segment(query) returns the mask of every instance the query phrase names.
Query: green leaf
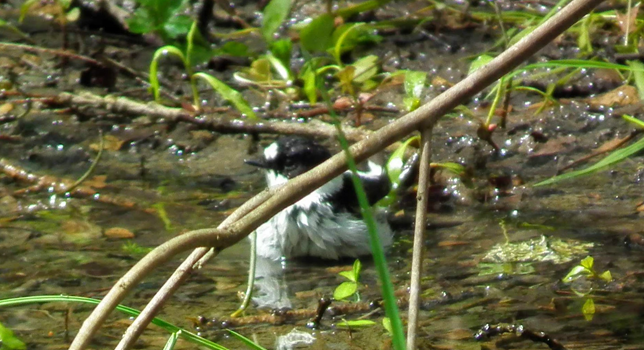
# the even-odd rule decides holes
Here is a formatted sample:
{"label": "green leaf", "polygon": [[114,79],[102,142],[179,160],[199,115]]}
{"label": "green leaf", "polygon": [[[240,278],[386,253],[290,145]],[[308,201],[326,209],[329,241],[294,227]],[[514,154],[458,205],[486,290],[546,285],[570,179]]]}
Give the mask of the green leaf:
{"label": "green leaf", "polygon": [[149,71],[149,76],[151,88],[155,99],[155,101],[159,101],[159,90],[160,88],[157,74],[158,72],[158,61],[163,57],[172,54],[180,58],[185,66],[186,62],[186,59],[183,53],[177,48],[171,45],[167,45],[160,48],[156,50],[151,61]]}
{"label": "green leaf", "polygon": [[341,328],[351,328],[364,327],[368,327],[372,326],[376,324],[374,321],[368,320],[343,320],[343,321],[336,324],[336,327]]}
{"label": "green leaf", "polygon": [[78,20],[80,16],[80,8],[78,7],[74,7],[65,14],[66,20],[69,22],[74,22]]}
{"label": "green leaf", "polygon": [[354,280],[353,281],[357,283],[359,281],[360,275],[362,269],[362,265],[360,260],[358,259],[357,258],[354,262],[352,271],[354,276]]}
{"label": "green leaf", "polygon": [[351,282],[347,281],[340,284],[334,291],[333,296],[335,300],[342,300],[347,298],[355,294],[357,290],[357,285],[355,282]]}
{"label": "green leaf", "polygon": [[489,55],[481,55],[476,58],[471,64],[468,72],[468,76],[472,74],[482,67],[486,65],[495,58]]}
{"label": "green leaf", "polygon": [[271,0],[265,8],[261,31],[266,42],[272,42],[274,33],[275,33],[282,23],[287,17],[290,11],[291,5],[291,0]]}
{"label": "green leaf", "polygon": [[644,128],[644,121],[642,121],[638,119],[628,115],[622,115],[622,118],[629,122],[633,124],[637,127],[640,128]]}
{"label": "green leaf", "polygon": [[252,349],[257,350],[266,350],[266,349],[257,343],[254,342],[250,339],[232,330],[228,329],[226,330],[234,337],[242,342],[247,346]]}
{"label": "green leaf", "polygon": [[335,28],[334,19],[332,14],[326,13],[317,17],[301,30],[300,35],[300,43],[305,49],[311,52],[317,52],[315,53],[323,52],[328,49],[331,43],[332,35]]}
{"label": "green leaf", "polygon": [[242,43],[235,41],[230,41],[225,43],[222,47],[217,50],[217,54],[226,54],[232,56],[238,57],[242,57],[249,56],[248,46]]}
{"label": "green leaf", "polygon": [[355,275],[353,271],[342,271],[338,273],[339,275],[344,277],[353,282],[357,282],[356,278],[355,280]]}
{"label": "green leaf", "polygon": [[292,41],[289,39],[284,39],[273,42],[270,46],[270,50],[273,56],[280,60],[284,67],[290,67],[290,62],[292,51]]}
{"label": "green leaf", "polygon": [[590,271],[592,271],[594,264],[594,259],[592,256],[588,256],[581,260],[580,265],[581,266],[589,270]]}
{"label": "green leaf", "polygon": [[608,270],[607,270],[604,272],[599,276],[600,278],[601,279],[607,282],[611,282],[613,279],[612,280],[612,275],[610,271]]}
{"label": "green leaf", "polygon": [[21,350],[26,349],[26,344],[16,337],[11,329],[7,328],[0,324],[0,348],[3,350]]}
{"label": "green leaf", "polygon": [[269,61],[271,65],[278,74],[281,79],[287,81],[285,80],[290,80],[290,76],[291,74],[289,69],[285,66],[283,62],[274,56],[270,53],[269,53],[265,56],[268,61]]}
{"label": "green leaf", "polygon": [[309,66],[305,71],[301,78],[304,80],[304,85],[303,90],[308,99],[310,104],[313,105],[317,102],[317,93],[316,74],[313,68]]}
{"label": "green leaf", "polygon": [[352,82],[355,76],[355,66],[348,66],[336,73],[336,75],[338,78],[343,92],[354,96],[354,91]]}
{"label": "green leaf", "polygon": [[173,39],[178,37],[184,35],[189,32],[193,21],[189,16],[179,15],[181,16],[174,16],[169,19],[163,26],[164,29],[169,38]]}
{"label": "green leaf", "polygon": [[414,97],[418,99],[422,96],[422,92],[425,84],[427,75],[425,72],[417,71],[405,71],[405,77],[404,86],[405,92],[408,97]]}
{"label": "green leaf", "polygon": [[198,78],[204,79],[208,83],[212,86],[211,87],[225,99],[233,104],[240,112],[246,116],[251,119],[257,119],[256,115],[252,109],[245,100],[240,93],[214,77],[205,73],[195,73],[192,77],[193,82]]}
{"label": "green leaf", "polygon": [[366,81],[374,76],[378,73],[377,60],[378,62],[378,56],[372,55],[367,56],[363,57],[356,61],[351,66],[355,67],[353,82],[357,83],[362,83]]}
{"label": "green leaf", "polygon": [[580,265],[578,265],[571,269],[570,271],[562,280],[562,282],[567,283],[569,283],[584,275],[587,276],[592,274],[593,273],[586,268]]}
{"label": "green leaf", "polygon": [[19,23],[22,23],[27,13],[28,13],[32,6],[36,4],[39,0],[28,0],[21,6],[20,10]]}
{"label": "green leaf", "polygon": [[144,9],[140,8],[135,11],[133,15],[127,22],[128,28],[130,32],[137,34],[145,34],[151,32],[155,30],[155,26],[151,19],[148,11]]}
{"label": "green leaf", "polygon": [[410,112],[418,108],[419,107],[421,102],[419,98],[415,97],[404,97],[403,100],[403,104],[408,112]]}
{"label": "green leaf", "polygon": [[390,337],[393,333],[391,322],[391,321],[388,317],[384,317],[382,321],[383,326],[387,332],[389,333]]}
{"label": "green leaf", "polygon": [[611,165],[615,164],[644,149],[644,138],[641,139],[629,146],[615,151],[598,162],[587,168],[556,176],[550,179],[538,183],[534,185],[535,187],[539,186],[548,185],[561,181],[591,174]]}
{"label": "green leaf", "polygon": [[582,312],[586,320],[587,321],[591,321],[596,311],[593,299],[588,298],[582,307]]}
{"label": "green leaf", "polygon": [[179,339],[181,332],[182,331],[178,331],[171,334],[171,335],[168,339],[164,347],[163,346],[163,350],[173,350],[175,347],[178,339]]}
{"label": "green leaf", "polygon": [[644,64],[640,61],[627,61],[628,66],[630,66],[634,71],[633,73],[635,84],[637,88],[639,97],[641,101],[644,101]]}
{"label": "green leaf", "polygon": [[414,141],[418,141],[421,139],[417,136],[413,136],[408,139],[404,142],[394,151],[387,162],[386,167],[388,176],[392,185],[392,191],[398,188],[401,180],[400,176],[402,172],[404,164],[404,155],[408,146]]}

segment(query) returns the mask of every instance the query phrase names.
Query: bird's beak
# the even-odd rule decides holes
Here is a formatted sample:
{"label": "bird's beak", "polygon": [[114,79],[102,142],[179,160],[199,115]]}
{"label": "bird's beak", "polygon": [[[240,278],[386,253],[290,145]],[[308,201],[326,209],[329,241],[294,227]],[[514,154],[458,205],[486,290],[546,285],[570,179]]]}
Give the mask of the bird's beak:
{"label": "bird's beak", "polygon": [[267,163],[265,159],[261,158],[262,159],[250,159],[244,160],[245,163],[249,165],[265,169],[270,169],[270,167]]}

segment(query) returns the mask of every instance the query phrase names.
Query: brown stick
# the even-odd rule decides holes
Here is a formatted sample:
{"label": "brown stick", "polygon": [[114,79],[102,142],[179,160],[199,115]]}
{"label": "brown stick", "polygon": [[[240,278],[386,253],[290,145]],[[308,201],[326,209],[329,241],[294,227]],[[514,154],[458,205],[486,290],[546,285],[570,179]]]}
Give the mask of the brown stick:
{"label": "brown stick", "polygon": [[[447,91],[416,110],[377,131],[369,137],[351,146],[350,150],[358,163],[379,152],[389,145],[416,130],[433,126],[438,118],[483,89],[510,71],[547,44],[604,0],[573,0],[570,4],[485,66],[455,85]],[[227,234],[221,235],[219,230],[198,230],[203,236],[199,236],[201,246],[209,246],[223,249],[237,242],[281,210],[297,201],[340,174],[347,169],[344,153],[341,152],[314,169],[289,181],[280,192],[263,203],[239,220],[227,226]],[[186,235],[174,239],[157,248],[136,265],[137,273],[132,273],[133,278],[123,282],[119,281],[85,321],[69,349],[76,350],[85,349],[98,329],[113,309],[124,297],[134,284],[138,282],[153,268],[170,258],[164,254],[157,259],[148,256],[161,254],[156,251],[163,247],[163,252],[168,251],[179,253],[181,249],[175,247],[170,243]],[[183,243],[182,248],[200,246]],[[210,231],[210,237],[204,232]]]}
{"label": "brown stick", "polygon": [[[74,106],[85,106],[103,109],[117,114],[144,115],[163,118],[172,121],[179,121],[197,125],[208,130],[224,133],[261,133],[291,135],[299,135],[313,137],[333,138],[336,134],[335,127],[326,123],[313,121],[308,123],[299,123],[268,121],[258,121],[209,115],[201,116],[194,116],[184,109],[167,107],[154,103],[143,103],[122,97],[107,96],[103,97],[89,93],[83,93],[76,95],[68,93],[61,93],[55,100],[59,103]],[[361,140],[371,134],[370,130],[348,127],[343,127],[348,140],[355,142]]]}
{"label": "brown stick", "polygon": [[407,350],[416,350],[416,336],[418,325],[418,315],[420,303],[420,285],[424,247],[424,235],[426,228],[428,198],[427,191],[429,186],[431,153],[432,127],[429,127],[421,131],[421,149],[418,187],[415,226],[414,231],[410,289],[410,297],[408,315]]}

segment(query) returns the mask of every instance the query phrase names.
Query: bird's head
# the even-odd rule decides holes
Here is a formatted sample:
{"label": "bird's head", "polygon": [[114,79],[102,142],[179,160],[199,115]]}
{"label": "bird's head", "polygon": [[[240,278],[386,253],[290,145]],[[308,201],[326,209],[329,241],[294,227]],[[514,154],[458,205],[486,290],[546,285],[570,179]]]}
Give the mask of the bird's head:
{"label": "bird's head", "polygon": [[274,171],[277,175],[281,175],[290,179],[306,172],[330,158],[331,154],[328,149],[316,142],[310,139],[296,136],[287,136],[280,138],[265,149],[262,157],[258,159],[245,161],[247,164]]}

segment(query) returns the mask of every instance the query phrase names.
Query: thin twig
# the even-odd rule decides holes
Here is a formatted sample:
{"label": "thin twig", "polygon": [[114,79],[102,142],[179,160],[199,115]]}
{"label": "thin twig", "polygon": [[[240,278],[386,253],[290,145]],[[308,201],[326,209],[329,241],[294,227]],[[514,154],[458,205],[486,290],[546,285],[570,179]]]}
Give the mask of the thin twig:
{"label": "thin twig", "polygon": [[[145,257],[117,283],[85,321],[71,345],[70,350],[86,349],[95,333],[118,303],[124,298],[131,288],[156,267],[169,259],[171,254],[176,254],[188,247],[209,246],[223,249],[237,242],[281,210],[294,203],[333,178],[340,175],[347,168],[344,153],[339,153],[312,170],[291,180],[274,195],[238,220],[226,226],[226,234],[221,236],[221,230],[204,230],[196,231],[204,236],[195,236],[195,230],[190,237],[198,237],[199,241],[189,243],[179,239],[186,238],[188,234],[182,235],[155,249]],[[539,50],[575,23],[604,0],[573,0],[571,3],[499,56],[477,71],[418,109],[385,126],[370,136],[351,146],[350,150],[358,163],[375,154],[419,128],[433,126],[439,118],[465,100],[470,98],[510,71]]]}
{"label": "thin twig", "polygon": [[422,272],[422,266],[424,247],[424,235],[426,228],[428,198],[427,191],[429,186],[431,153],[432,127],[430,126],[421,131],[421,149],[419,175],[419,180],[417,194],[416,214],[413,243],[413,250],[411,271],[410,294],[410,300],[408,312],[407,350],[415,350],[418,325],[418,317],[420,302],[420,284]]}
{"label": "thin twig", "polygon": [[252,295],[254,285],[256,270],[257,251],[256,249],[257,235],[256,231],[253,231],[250,236],[251,245],[250,248],[249,271],[248,274],[247,289],[242,302],[240,306],[230,317],[235,318],[242,314],[249,306]]}
{"label": "thin twig", "polygon": [[36,46],[21,44],[8,43],[4,42],[5,43],[0,43],[0,51],[8,50],[12,49],[38,53],[43,54],[50,54],[82,61],[98,66],[103,66],[102,63],[90,57],[85,56],[74,53],[69,51],[63,50],[49,49]]}

